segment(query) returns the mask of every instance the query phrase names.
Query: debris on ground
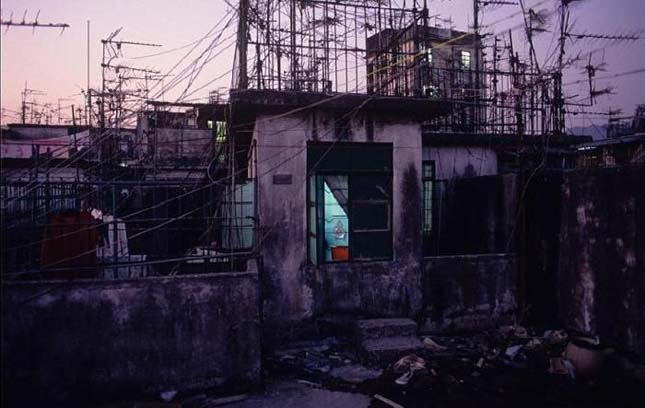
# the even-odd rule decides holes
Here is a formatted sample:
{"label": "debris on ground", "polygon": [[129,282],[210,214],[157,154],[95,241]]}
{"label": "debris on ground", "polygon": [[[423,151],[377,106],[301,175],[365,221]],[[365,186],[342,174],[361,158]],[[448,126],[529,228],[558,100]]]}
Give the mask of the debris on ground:
{"label": "debris on ground", "polygon": [[432,338],[428,337],[427,337],[423,339],[423,344],[426,349],[437,352],[441,352],[447,350],[447,347],[442,346],[436,343]]}
{"label": "debris on ground", "polygon": [[334,407],[339,406],[384,408],[459,407],[486,406],[507,408],[519,406],[552,407],[640,406],[640,394],[645,382],[645,360],[605,345],[597,338],[560,330],[534,331],[515,324],[489,331],[460,335],[439,335],[417,337],[423,345],[421,349],[402,353],[382,367],[363,360],[355,342],[331,337],[318,340],[289,344],[270,353],[265,360],[265,376],[268,380],[267,390],[263,394],[221,397],[199,395],[190,400],[181,395],[161,394],[161,399],[173,402],[158,402],[156,407],[208,408],[224,404],[233,408],[281,406]]}
{"label": "debris on ground", "polygon": [[414,354],[410,354],[406,356],[395,362],[392,366],[393,371],[398,374],[403,373],[410,371],[417,371],[422,370],[426,368],[426,363],[424,359],[419,357]]}
{"label": "debris on ground", "polygon": [[337,367],[332,369],[329,373],[330,376],[336,379],[345,381],[354,384],[360,384],[367,380],[373,380],[377,378],[382,374],[382,370],[377,368],[370,368],[360,364],[350,364]]}
{"label": "debris on ground", "polygon": [[508,347],[505,352],[505,355],[511,359],[511,360],[516,358],[523,347],[523,345],[513,345],[515,346]]}
{"label": "debris on ground", "polygon": [[556,345],[561,344],[567,341],[568,335],[566,331],[562,330],[548,330],[544,332],[543,338],[546,343],[550,345]]}
{"label": "debris on ground", "polygon": [[527,329],[521,326],[517,325],[512,325],[508,326],[503,326],[499,328],[499,332],[503,337],[507,338],[513,336],[521,338],[525,338],[528,337],[528,333]]}
{"label": "debris on ground", "polygon": [[161,399],[165,402],[169,402],[177,395],[178,391],[176,390],[172,390],[168,391],[165,391],[160,393],[160,395]]}
{"label": "debris on ground", "polygon": [[403,406],[392,401],[378,394],[375,394],[374,397],[376,400],[380,401],[393,408],[404,408]]}

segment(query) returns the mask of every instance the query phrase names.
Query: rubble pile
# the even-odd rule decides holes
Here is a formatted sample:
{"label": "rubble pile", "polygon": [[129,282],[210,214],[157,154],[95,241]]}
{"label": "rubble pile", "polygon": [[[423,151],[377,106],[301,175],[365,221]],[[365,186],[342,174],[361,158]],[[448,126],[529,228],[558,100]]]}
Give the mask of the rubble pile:
{"label": "rubble pile", "polygon": [[361,364],[359,357],[351,345],[334,337],[330,337],[322,340],[294,343],[285,348],[274,351],[266,360],[266,367],[269,372],[269,377],[276,375],[287,375],[311,385],[346,391],[359,391],[358,386],[368,380],[373,380],[381,376],[382,370],[377,367],[372,367]]}
{"label": "rubble pile", "polygon": [[391,407],[390,402],[407,407],[462,407],[483,406],[506,407],[526,406],[545,407],[580,406],[643,406],[638,388],[645,384],[639,374],[642,367],[634,356],[629,356],[603,344],[596,338],[571,335],[564,330],[548,331],[537,335],[520,326],[506,326],[495,332],[485,332],[470,336],[434,336],[424,338],[425,349],[414,355],[408,355],[390,365],[373,385],[376,397],[371,404],[375,407]]}
{"label": "rubble pile", "polygon": [[225,395],[207,393],[194,395],[173,391],[161,393],[160,400],[121,406],[126,407],[159,407],[208,408],[224,405],[232,407],[303,406],[314,408],[332,406],[369,406],[374,408],[469,407],[642,407],[642,388],[645,384],[645,362],[638,357],[602,343],[600,339],[560,330],[550,330],[538,333],[519,326],[504,326],[497,330],[465,335],[439,335],[415,337],[422,346],[413,352],[403,352],[390,361],[375,360],[350,338],[329,337],[319,340],[296,342],[271,352],[265,358],[265,391],[259,394]]}
{"label": "rubble pile", "polygon": [[597,338],[585,337],[558,329],[535,334],[522,326],[505,326],[497,330],[468,335],[422,337],[423,349],[402,356],[378,368],[355,352],[352,344],[329,338],[319,342],[304,343],[274,352],[270,357],[268,367],[271,377],[277,373],[287,375],[310,386],[361,393],[372,396],[372,407],[454,407],[491,406],[500,407],[533,406],[537,407],[641,406],[639,387],[643,387],[643,360],[603,344]]}

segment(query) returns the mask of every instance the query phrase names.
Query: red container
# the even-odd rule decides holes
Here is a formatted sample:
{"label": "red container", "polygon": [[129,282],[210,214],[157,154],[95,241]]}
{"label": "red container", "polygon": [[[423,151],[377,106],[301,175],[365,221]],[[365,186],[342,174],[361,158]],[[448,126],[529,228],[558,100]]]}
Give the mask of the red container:
{"label": "red container", "polygon": [[349,251],[347,246],[337,246],[331,248],[332,258],[333,261],[347,261],[349,258]]}

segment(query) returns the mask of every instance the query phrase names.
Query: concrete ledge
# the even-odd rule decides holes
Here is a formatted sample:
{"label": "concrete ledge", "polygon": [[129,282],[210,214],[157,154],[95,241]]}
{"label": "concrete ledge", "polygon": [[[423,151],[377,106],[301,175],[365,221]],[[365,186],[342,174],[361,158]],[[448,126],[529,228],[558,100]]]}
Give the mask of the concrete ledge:
{"label": "concrete ledge", "polygon": [[90,281],[20,282],[3,284],[2,385],[6,406],[22,406],[39,403],[81,405],[139,394],[156,393],[163,390],[182,390],[225,386],[235,388],[249,388],[260,384],[260,333],[258,279],[256,272],[151,278],[136,280]]}
{"label": "concrete ledge", "polygon": [[313,281],[316,295],[315,309],[316,315],[324,315],[328,313],[351,313],[362,316],[371,317],[416,317],[420,311],[422,306],[421,264],[417,263],[407,263],[395,261],[353,262],[333,264],[326,264],[315,267],[308,267],[307,272]]}
{"label": "concrete ledge", "polygon": [[480,255],[445,256],[424,258],[425,317],[421,331],[440,332],[454,330],[469,330],[487,328],[513,321],[517,307],[517,267],[515,254],[486,254]]}

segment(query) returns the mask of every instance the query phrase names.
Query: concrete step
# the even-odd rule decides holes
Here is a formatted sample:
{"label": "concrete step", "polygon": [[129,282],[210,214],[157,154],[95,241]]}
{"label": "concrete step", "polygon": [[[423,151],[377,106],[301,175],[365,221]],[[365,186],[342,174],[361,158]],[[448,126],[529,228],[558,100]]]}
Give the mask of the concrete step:
{"label": "concrete step", "polygon": [[316,322],[317,328],[320,335],[328,337],[331,336],[348,340],[353,340],[355,336],[355,327],[356,321],[362,318],[362,316],[357,316],[354,314],[331,314],[319,317],[317,317]]}
{"label": "concrete step", "polygon": [[357,342],[362,342],[366,340],[393,337],[397,337],[416,336],[417,332],[417,325],[413,320],[404,318],[382,318],[380,319],[369,319],[357,320],[355,323],[355,337]]}
{"label": "concrete step", "polygon": [[423,348],[423,344],[417,337],[407,336],[400,336],[398,337],[390,337],[364,340],[361,344],[361,352],[362,356],[366,362],[383,366],[387,365],[408,354],[416,352]]}

